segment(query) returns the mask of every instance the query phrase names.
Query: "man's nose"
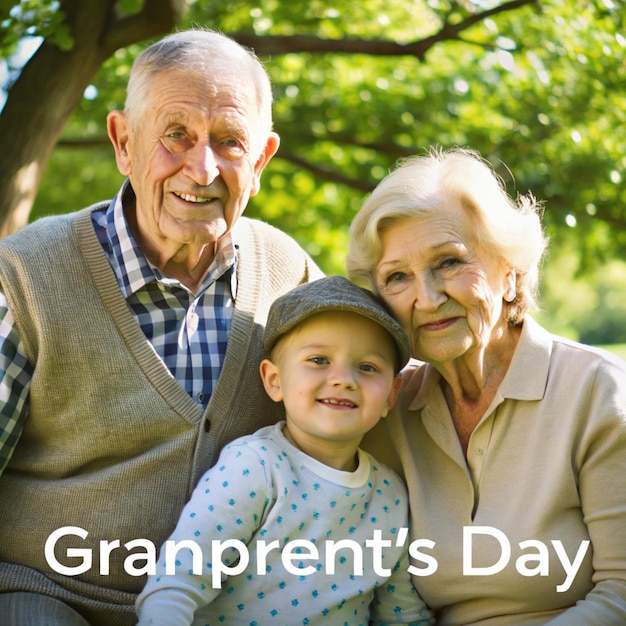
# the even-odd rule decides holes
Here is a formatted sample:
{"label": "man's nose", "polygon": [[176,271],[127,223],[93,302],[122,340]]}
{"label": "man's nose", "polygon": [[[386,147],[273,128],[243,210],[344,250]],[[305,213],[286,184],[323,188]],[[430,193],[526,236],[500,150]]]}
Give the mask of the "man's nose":
{"label": "man's nose", "polygon": [[218,163],[216,156],[210,144],[206,143],[199,143],[189,152],[186,164],[184,170],[185,174],[191,178],[197,184],[201,186],[207,186],[220,175]]}

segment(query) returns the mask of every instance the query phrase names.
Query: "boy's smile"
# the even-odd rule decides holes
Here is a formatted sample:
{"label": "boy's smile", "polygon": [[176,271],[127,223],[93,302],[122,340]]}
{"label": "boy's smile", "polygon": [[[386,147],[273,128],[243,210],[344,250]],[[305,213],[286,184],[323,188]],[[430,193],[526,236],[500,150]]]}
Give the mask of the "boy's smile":
{"label": "boy's smile", "polygon": [[334,466],[342,451],[352,460],[363,436],[386,414],[394,402],[397,389],[394,365],[396,358],[394,343],[387,331],[377,323],[359,314],[342,311],[332,311],[313,315],[279,341],[273,352],[273,361],[264,361],[261,370],[267,392],[276,401],[284,401],[287,421],[286,435],[301,449],[312,456]]}

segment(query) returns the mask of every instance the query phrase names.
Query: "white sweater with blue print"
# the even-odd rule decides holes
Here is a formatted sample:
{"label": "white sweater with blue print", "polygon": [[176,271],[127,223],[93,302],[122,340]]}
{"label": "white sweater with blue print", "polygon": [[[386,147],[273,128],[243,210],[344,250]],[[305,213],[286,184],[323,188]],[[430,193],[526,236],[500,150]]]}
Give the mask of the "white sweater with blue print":
{"label": "white sweater with blue print", "polygon": [[408,520],[406,489],[396,474],[359,449],[359,466],[355,472],[338,471],[307,456],[285,439],[281,422],[226,445],[217,464],[201,478],[174,531],[161,550],[156,571],[136,601],[140,625],[249,626],[346,625],[431,624],[435,621],[409,581],[407,547],[402,545]]}

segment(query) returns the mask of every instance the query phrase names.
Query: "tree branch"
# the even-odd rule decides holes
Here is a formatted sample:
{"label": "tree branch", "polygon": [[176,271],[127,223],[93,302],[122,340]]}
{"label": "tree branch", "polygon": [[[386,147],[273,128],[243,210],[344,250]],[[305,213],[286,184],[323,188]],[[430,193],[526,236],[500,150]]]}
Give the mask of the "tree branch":
{"label": "tree branch", "polygon": [[528,5],[539,5],[539,0],[511,0],[491,9],[468,16],[456,24],[445,22],[438,32],[420,40],[407,43],[377,39],[344,38],[340,39],[325,39],[311,35],[294,35],[290,36],[268,35],[259,35],[249,32],[230,33],[232,37],[242,44],[253,49],[260,56],[268,56],[307,52],[318,54],[333,53],[356,54],[366,54],[372,56],[413,56],[423,62],[428,50],[438,43],[449,40],[460,40],[461,33],[485,19],[504,12],[515,10]]}
{"label": "tree branch", "polygon": [[136,14],[122,15],[114,13],[104,32],[101,44],[108,56],[117,50],[133,43],[166,33],[173,29],[176,24],[180,23],[187,9],[186,0],[149,0],[144,2],[142,10]]}
{"label": "tree branch", "polygon": [[101,137],[81,138],[63,138],[59,139],[56,145],[58,147],[72,149],[97,149],[105,147],[110,147],[110,140],[105,136],[99,136]]}
{"label": "tree branch", "polygon": [[356,189],[362,192],[369,192],[373,189],[374,184],[365,180],[351,178],[338,172],[310,162],[305,159],[294,154],[281,149],[275,158],[284,160],[288,162],[312,173],[317,179],[340,184]]}
{"label": "tree branch", "polygon": [[452,36],[448,38],[456,38],[454,36],[476,24],[501,13],[513,11],[528,5],[533,5],[539,10],[541,6],[540,0],[510,0],[490,9],[479,12],[468,16],[462,20],[457,24],[453,24],[447,21],[439,33],[450,33]]}

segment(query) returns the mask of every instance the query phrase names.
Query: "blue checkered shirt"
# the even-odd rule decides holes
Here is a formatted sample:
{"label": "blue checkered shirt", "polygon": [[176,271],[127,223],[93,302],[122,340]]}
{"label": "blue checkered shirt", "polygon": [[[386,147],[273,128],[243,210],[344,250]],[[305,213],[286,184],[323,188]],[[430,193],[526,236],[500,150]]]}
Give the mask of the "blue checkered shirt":
{"label": "blue checkered shirt", "polygon": [[[192,293],[177,280],[166,277],[148,261],[140,249],[129,227],[123,212],[122,199],[133,193],[126,182],[120,192],[107,209],[95,211],[92,216],[95,231],[114,272],[123,295],[148,340],[176,380],[199,405],[206,407],[219,375],[225,354],[232,315],[233,300],[236,295],[236,248],[228,238],[223,240],[217,255],[197,293]],[[33,368],[26,357],[23,344],[14,324],[14,319],[4,294],[0,290],[0,472],[4,469],[20,436],[28,411],[28,396]]]}

